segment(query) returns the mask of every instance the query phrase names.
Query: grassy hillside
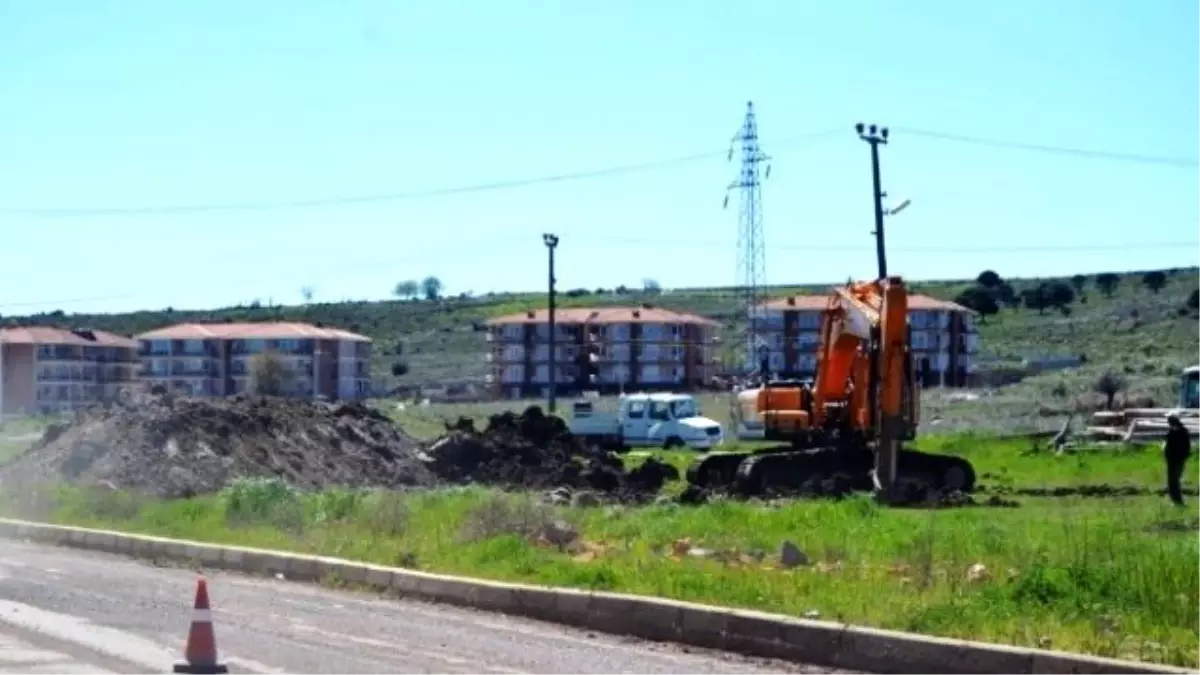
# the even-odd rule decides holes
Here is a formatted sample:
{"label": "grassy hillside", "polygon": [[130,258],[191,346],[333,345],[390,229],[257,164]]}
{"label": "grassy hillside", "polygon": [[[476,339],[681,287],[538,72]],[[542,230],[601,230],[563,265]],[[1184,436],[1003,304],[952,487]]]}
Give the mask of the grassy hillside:
{"label": "grassy hillside", "polygon": [[[485,373],[483,323],[490,318],[545,305],[545,295],[496,293],[470,298],[343,303],[319,303],[302,306],[244,306],[202,311],[168,309],[109,315],[48,314],[5,318],[10,322],[97,328],[131,335],[171,323],[200,320],[292,320],[337,325],[368,335],[376,341],[375,375],[391,384],[419,384],[480,378]],[[1124,274],[1110,298],[1096,288],[1095,277],[1089,277],[1064,312],[1056,309],[1005,308],[981,322],[981,360],[1012,364],[1027,358],[1084,354],[1092,371],[1110,364],[1133,379],[1168,378],[1184,365],[1197,361],[1197,322],[1195,309],[1187,309],[1188,297],[1197,289],[1197,268],[1167,271],[1165,284],[1156,294],[1142,283],[1142,273]],[[682,289],[651,293],[623,289],[563,290],[560,306],[573,307],[646,302],[718,319],[730,335],[744,323],[731,289]],[[916,282],[915,291],[951,300],[975,284],[971,281]],[[1017,279],[1008,281],[1017,296],[1047,281],[1071,282],[1067,279]],[[827,285],[772,288],[773,296],[796,292],[825,292]],[[409,372],[400,378],[392,377],[392,364],[404,362]]]}

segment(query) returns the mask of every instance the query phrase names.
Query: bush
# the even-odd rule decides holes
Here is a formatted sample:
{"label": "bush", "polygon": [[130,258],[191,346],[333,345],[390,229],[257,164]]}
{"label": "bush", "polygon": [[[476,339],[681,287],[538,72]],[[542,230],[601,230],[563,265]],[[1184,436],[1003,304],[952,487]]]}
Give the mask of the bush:
{"label": "bush", "polygon": [[249,377],[248,388],[252,394],[264,396],[285,396],[291,388],[293,378],[286,362],[277,354],[269,352],[252,355],[249,365]]}
{"label": "bush", "polygon": [[231,527],[271,526],[292,533],[302,532],[304,521],[304,508],[299,492],[279,478],[237,478],[221,492],[221,499],[224,506],[226,523]]}
{"label": "bush", "polygon": [[1095,391],[1105,396],[1106,400],[1106,409],[1112,411],[1116,394],[1125,389],[1126,385],[1125,379],[1120,375],[1111,371],[1108,371],[1101,375],[1096,381],[1093,386]]}

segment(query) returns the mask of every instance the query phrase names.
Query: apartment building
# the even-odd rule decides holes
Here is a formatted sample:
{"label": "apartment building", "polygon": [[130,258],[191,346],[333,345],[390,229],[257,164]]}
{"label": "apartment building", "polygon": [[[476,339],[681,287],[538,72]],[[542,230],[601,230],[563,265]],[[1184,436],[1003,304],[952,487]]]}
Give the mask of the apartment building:
{"label": "apartment building", "polygon": [[[699,316],[644,305],[634,307],[572,308],[555,311],[555,379],[557,392],[569,396],[586,390],[607,393],[637,390],[682,390],[694,388],[708,380],[715,371],[715,322]],[[488,380],[497,396],[508,398],[547,395],[550,378],[550,335],[547,309],[496,318],[488,322],[486,360],[491,366]]]}
{"label": "apartment building", "polygon": [[41,326],[0,328],[0,414],[13,415],[62,412],[104,401],[117,399],[122,393],[136,387],[138,362],[137,342],[131,338],[96,330],[72,330]]}
{"label": "apartment building", "polygon": [[[978,349],[978,334],[974,325],[974,312],[960,305],[919,294],[909,294],[909,323],[915,371],[922,386],[966,387],[974,368],[974,357]],[[767,301],[759,315],[764,324],[770,370],[784,377],[809,378],[814,376],[821,315],[828,302],[827,296],[795,295]],[[761,356],[751,355],[751,363],[758,367]]]}
{"label": "apartment building", "polygon": [[140,373],[145,389],[160,386],[171,392],[194,396],[220,396],[247,392],[250,387],[251,360],[255,355],[270,352],[283,360],[288,373],[287,384],[290,395],[300,397],[322,397],[332,400],[356,400],[369,396],[371,340],[364,336],[338,329],[292,322],[264,322],[260,323],[184,323],[137,335],[142,367]]}

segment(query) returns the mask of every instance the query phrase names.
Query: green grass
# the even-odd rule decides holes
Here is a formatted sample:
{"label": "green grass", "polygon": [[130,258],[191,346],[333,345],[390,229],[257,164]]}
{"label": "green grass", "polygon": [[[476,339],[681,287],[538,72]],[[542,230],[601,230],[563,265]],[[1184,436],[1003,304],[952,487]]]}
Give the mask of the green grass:
{"label": "green grass", "polygon": [[[1196,511],[1167,506],[1165,498],[1078,499],[1027,498],[1016,509],[885,510],[864,497],[837,502],[798,501],[774,504],[717,502],[697,507],[662,504],[641,508],[547,506],[531,496],[478,488],[405,493],[332,491],[302,494],[273,481],[242,481],[215,496],[168,502],[105,490],[64,489],[27,497],[18,513],[46,517],[56,522],[313,553],[481,577],[655,595],[801,615],[815,611],[822,618],[925,633],[1197,666],[1200,577]],[[1152,447],[1122,452],[1090,448],[1072,456],[1029,452],[1028,441],[949,436],[925,441],[925,447],[964,453],[997,484],[1033,486],[1113,482],[1158,487],[1162,462]],[[579,540],[564,549],[538,543],[540,534],[555,520],[573,525]],[[813,564],[784,570],[777,563],[780,544],[792,540]],[[702,555],[669,555],[681,540],[708,552]],[[984,579],[971,579],[968,570],[978,563],[988,570]],[[689,459],[685,452],[667,455],[678,464]],[[1196,485],[1195,462],[1186,482]]]}
{"label": "green grass", "polygon": [[[7,321],[89,327],[132,335],[172,323],[197,320],[291,320],[328,323],[363,333],[376,340],[373,374],[388,386],[429,384],[441,381],[480,381],[485,373],[483,323],[490,318],[545,305],[543,294],[490,293],[479,297],[445,299],[434,302],[401,301],[322,303],[300,306],[266,307],[255,305],[209,310],[166,309],[114,315],[67,315],[60,311],[25,317],[6,317]],[[1068,318],[1055,311],[1005,310],[981,324],[981,357],[1011,364],[1028,357],[1085,354],[1091,363],[1121,369],[1134,378],[1168,376],[1196,360],[1197,326],[1195,312],[1180,314],[1189,293],[1197,287],[1197,268],[1171,271],[1166,287],[1155,295],[1140,284],[1140,274],[1125,274],[1111,299],[1094,290],[1091,279],[1083,291],[1087,301],[1076,300]],[[570,307],[650,302],[673,309],[701,314],[720,321],[727,336],[744,325],[732,289],[676,289],[660,296],[635,291],[619,294],[603,289],[566,294],[564,289],[559,306]],[[915,282],[914,290],[950,300],[971,284],[965,281]],[[773,297],[795,292],[826,292],[827,285],[794,286],[771,287]],[[391,376],[393,362],[407,363],[410,372],[399,379]],[[1017,292],[1045,280],[1041,279],[1010,280]]]}

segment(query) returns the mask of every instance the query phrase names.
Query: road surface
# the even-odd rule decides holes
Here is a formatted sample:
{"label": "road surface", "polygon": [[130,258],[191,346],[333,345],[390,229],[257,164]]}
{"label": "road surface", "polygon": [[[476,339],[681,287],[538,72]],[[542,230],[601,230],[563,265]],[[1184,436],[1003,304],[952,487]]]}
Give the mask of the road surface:
{"label": "road surface", "polygon": [[[324,589],[315,586],[214,571],[207,574],[219,653],[232,673],[678,673],[829,672],[822,669],[591,633],[551,624],[456,608]],[[35,672],[108,673],[168,672],[179,658],[190,621],[196,575],[190,570],[150,565],[119,556],[52,547],[0,538],[0,673]]]}

